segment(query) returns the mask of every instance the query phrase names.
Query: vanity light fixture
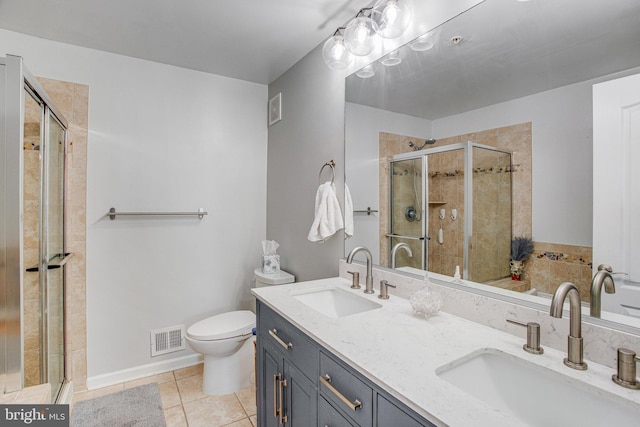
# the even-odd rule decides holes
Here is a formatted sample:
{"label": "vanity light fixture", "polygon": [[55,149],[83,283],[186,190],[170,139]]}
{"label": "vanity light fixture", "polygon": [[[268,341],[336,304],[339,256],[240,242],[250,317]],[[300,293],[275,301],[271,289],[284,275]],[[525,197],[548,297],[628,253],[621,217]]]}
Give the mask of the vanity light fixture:
{"label": "vanity light fixture", "polygon": [[346,68],[354,59],[352,54],[345,45],[344,41],[344,37],[342,33],[344,29],[343,27],[337,29],[331,37],[324,43],[322,54],[323,54],[323,58],[328,67],[334,70],[341,70]]}
{"label": "vanity light fixture", "polygon": [[397,50],[390,53],[381,60],[381,63],[386,66],[394,66],[399,64],[403,61],[400,57],[399,53]]}
{"label": "vanity light fixture", "polygon": [[436,45],[440,37],[441,27],[439,27],[422,35],[417,38],[409,44],[410,48],[415,51],[421,52],[430,50]]}
{"label": "vanity light fixture", "polygon": [[344,34],[344,38],[345,44],[354,55],[361,56],[365,56],[372,52],[379,41],[377,36],[378,28],[377,23],[373,21],[370,16],[366,16],[366,14],[371,15],[371,9],[361,9],[357,16],[347,25]]}
{"label": "vanity light fixture", "polygon": [[408,27],[411,19],[411,11],[406,2],[401,0],[381,0],[376,3],[373,8],[372,18],[378,24],[378,33],[382,38],[391,39],[399,37]]}
{"label": "vanity light fixture", "polygon": [[369,64],[360,70],[356,72],[356,76],[364,79],[372,77],[375,75],[375,70],[374,72],[373,64]]}
{"label": "vanity light fixture", "polygon": [[326,64],[333,70],[345,69],[353,60],[353,55],[360,56],[365,56],[371,53],[380,43],[380,37],[389,39],[398,37],[408,28],[411,18],[411,11],[405,0],[379,0],[374,6],[360,9],[354,18],[344,27],[339,27],[323,46],[323,58]]}

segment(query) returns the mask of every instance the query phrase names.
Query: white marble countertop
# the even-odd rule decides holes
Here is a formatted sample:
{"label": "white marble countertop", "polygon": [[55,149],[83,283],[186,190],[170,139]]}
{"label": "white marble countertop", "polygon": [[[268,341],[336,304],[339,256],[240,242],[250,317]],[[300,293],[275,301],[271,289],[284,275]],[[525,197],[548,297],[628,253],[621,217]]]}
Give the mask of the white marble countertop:
{"label": "white marble countertop", "polygon": [[[427,319],[414,316],[409,301],[396,296],[385,301],[377,298],[378,291],[373,295],[366,295],[361,290],[351,290],[349,280],[337,277],[326,279],[252,289],[254,295],[320,344],[354,367],[359,372],[434,424],[444,426],[484,426],[513,426],[520,425],[511,414],[495,409],[439,377],[435,370],[484,349],[495,349],[558,372],[565,378],[573,378],[600,389],[602,393],[640,404],[640,391],[628,390],[614,384],[611,380],[612,369],[589,361],[589,369],[585,371],[572,370],[563,364],[565,353],[546,347],[543,355],[532,355],[522,350],[526,334],[525,328],[520,338],[444,312]],[[340,288],[381,304],[382,308],[339,318],[330,318],[311,309],[293,297],[292,293],[323,286]],[[526,399],[526,389],[522,396]]]}

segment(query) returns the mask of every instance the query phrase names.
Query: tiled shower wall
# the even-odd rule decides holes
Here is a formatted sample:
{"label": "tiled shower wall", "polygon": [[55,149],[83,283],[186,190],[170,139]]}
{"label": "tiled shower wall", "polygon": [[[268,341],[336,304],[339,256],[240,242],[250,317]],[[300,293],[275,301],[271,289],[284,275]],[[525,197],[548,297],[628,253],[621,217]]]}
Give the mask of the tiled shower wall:
{"label": "tiled shower wall", "polygon": [[[24,218],[23,249],[23,260],[25,268],[37,266],[39,257],[39,241],[40,171],[39,167],[40,143],[40,109],[33,108],[38,105],[28,99],[25,108],[24,147],[24,158],[23,162],[24,170],[23,200]],[[40,315],[40,302],[38,276],[38,272],[26,272],[23,276],[23,317],[24,339],[24,386],[28,387],[40,384],[40,336],[39,331]]]}
{"label": "tiled shower wall", "polygon": [[[437,202],[429,204],[429,217],[431,242],[429,255],[434,271],[452,276],[456,265],[462,265],[463,247],[461,241],[463,234],[464,203],[463,190],[463,175],[454,173],[463,169],[463,157],[447,153],[452,158],[444,158],[437,164],[429,165],[430,171],[447,171],[453,173],[446,184],[433,186],[434,180],[430,178],[430,200]],[[514,237],[525,236],[532,237],[532,200],[531,196],[532,122],[520,124],[439,139],[435,146],[440,146],[469,141],[495,147],[512,153],[513,172],[512,207],[512,233]],[[522,282],[503,280],[497,286],[522,292],[534,287],[541,292],[553,293],[558,285],[564,281],[572,281],[578,286],[583,300],[588,300],[591,275],[591,248],[552,243],[534,242],[534,252],[525,265],[525,274]],[[380,180],[380,265],[389,265],[389,241],[385,236],[389,229],[389,161],[394,155],[414,151],[409,145],[410,140],[420,147],[425,139],[381,132],[379,136]],[[439,209],[446,206],[446,216],[442,223],[445,245],[433,244],[440,224]],[[449,216],[454,206],[458,212],[458,219],[453,222]],[[478,228],[485,228],[492,225],[488,223]],[[508,275],[508,265],[503,269]],[[485,256],[496,256],[486,252]],[[484,262],[480,258],[475,262]]]}

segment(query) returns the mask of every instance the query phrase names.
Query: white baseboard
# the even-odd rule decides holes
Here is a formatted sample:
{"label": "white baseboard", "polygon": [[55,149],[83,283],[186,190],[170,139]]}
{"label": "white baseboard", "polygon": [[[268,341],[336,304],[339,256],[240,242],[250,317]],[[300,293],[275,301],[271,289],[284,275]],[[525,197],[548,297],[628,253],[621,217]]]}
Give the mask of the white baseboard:
{"label": "white baseboard", "polygon": [[203,362],[203,356],[199,353],[190,355],[135,367],[87,378],[87,385],[88,391],[142,378],[167,372],[199,364]]}

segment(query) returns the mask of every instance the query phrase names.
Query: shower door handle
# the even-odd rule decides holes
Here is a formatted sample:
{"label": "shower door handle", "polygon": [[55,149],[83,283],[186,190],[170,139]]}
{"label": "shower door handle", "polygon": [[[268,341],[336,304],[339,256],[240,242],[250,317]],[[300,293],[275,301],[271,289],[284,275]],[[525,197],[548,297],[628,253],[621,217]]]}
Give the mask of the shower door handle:
{"label": "shower door handle", "polygon": [[429,238],[431,237],[425,237],[409,236],[393,234],[386,234],[386,237],[396,238],[400,238],[414,240],[418,240],[422,241],[426,239],[427,240],[431,239]]}
{"label": "shower door handle", "polygon": [[[65,265],[73,255],[73,253],[64,253],[66,254],[61,254],[57,255],[53,258],[52,259],[58,258],[62,255],[63,255],[61,260],[59,262],[55,263],[48,263],[47,266],[47,270],[57,269]],[[25,272],[35,272],[39,271],[39,266],[35,265],[37,266],[27,268]]]}

